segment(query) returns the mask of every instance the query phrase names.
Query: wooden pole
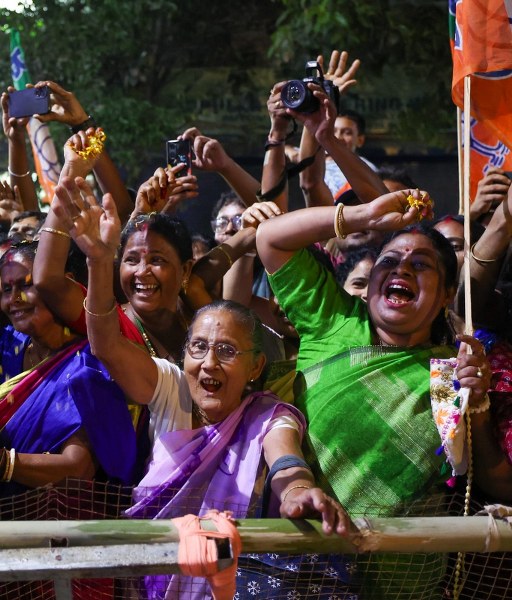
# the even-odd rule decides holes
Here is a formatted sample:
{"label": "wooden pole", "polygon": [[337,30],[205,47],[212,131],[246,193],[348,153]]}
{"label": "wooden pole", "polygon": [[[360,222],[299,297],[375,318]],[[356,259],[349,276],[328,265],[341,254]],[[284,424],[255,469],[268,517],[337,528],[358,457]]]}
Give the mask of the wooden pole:
{"label": "wooden pole", "polygon": [[462,113],[461,108],[457,106],[456,110],[457,126],[457,145],[458,167],[458,184],[459,182],[458,191],[459,201],[458,212],[460,215],[464,214],[464,188],[463,165],[463,154],[462,131],[461,121],[462,119]]}
{"label": "wooden pole", "polygon": [[468,335],[473,335],[472,308],[471,301],[471,287],[470,264],[470,196],[470,143],[471,121],[470,107],[471,89],[471,77],[467,75],[464,79],[464,167],[463,178],[464,182],[463,186],[464,208],[464,262],[463,266],[464,272],[465,304],[465,333]]}

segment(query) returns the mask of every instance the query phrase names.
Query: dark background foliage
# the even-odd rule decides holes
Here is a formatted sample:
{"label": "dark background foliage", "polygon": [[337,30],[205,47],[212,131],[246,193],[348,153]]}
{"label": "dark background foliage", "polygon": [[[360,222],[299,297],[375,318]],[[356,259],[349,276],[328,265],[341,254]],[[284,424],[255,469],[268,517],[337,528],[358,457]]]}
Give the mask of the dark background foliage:
{"label": "dark background foliage", "polygon": [[[155,163],[163,163],[165,141],[192,124],[220,139],[231,154],[251,163],[260,160],[268,123],[265,104],[269,89],[275,81],[304,76],[304,63],[322,53],[328,56],[333,48],[343,49],[362,60],[358,84],[345,99],[346,104],[362,111],[370,124],[366,156],[383,159],[404,155],[453,154],[455,138],[455,113],[450,97],[451,65],[448,40],[446,2],[437,0],[260,0],[241,4],[225,0],[104,0],[34,0],[20,13],[0,8],[4,32],[11,27],[18,27],[32,81],[50,78],[75,93],[85,107],[108,132],[110,152],[133,187]],[[3,90],[11,83],[9,59],[9,35],[0,36],[0,84]],[[52,123],[52,132],[59,145],[67,138],[67,128]]]}

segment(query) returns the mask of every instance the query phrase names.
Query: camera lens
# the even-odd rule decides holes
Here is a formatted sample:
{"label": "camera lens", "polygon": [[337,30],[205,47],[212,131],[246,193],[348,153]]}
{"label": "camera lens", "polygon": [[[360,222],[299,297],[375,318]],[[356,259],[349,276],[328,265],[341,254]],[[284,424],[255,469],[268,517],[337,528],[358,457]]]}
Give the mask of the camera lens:
{"label": "camera lens", "polygon": [[285,107],[300,112],[312,112],[318,108],[318,102],[307,86],[308,81],[294,80],[290,80],[283,88],[281,92],[281,99]]}
{"label": "camera lens", "polygon": [[281,98],[284,106],[291,109],[300,110],[300,107],[304,100],[307,90],[301,80],[291,80],[283,88],[281,92]]}

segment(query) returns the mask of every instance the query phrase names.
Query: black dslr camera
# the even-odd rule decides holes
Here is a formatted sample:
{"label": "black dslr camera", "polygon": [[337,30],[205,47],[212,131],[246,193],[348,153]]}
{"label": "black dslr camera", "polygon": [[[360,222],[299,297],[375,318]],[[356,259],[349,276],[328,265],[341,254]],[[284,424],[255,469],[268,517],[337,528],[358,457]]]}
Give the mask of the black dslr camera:
{"label": "black dslr camera", "polygon": [[316,61],[308,61],[306,64],[306,77],[302,80],[291,80],[286,83],[281,92],[281,99],[285,107],[294,110],[298,112],[309,113],[315,112],[319,107],[319,101],[308,87],[308,83],[314,83],[320,86],[333,102],[338,110],[339,104],[339,90],[331,81],[325,79],[320,64]]}

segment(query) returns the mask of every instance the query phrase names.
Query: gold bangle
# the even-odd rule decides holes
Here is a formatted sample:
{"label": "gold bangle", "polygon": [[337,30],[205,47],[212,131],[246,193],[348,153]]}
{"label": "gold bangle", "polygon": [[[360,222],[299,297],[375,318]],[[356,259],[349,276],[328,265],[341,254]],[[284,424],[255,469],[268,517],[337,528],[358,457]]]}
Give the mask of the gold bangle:
{"label": "gold bangle", "polygon": [[67,233],[63,231],[50,227],[42,227],[39,232],[46,232],[59,235],[66,238],[71,239],[71,236]]}
{"label": "gold bangle", "polygon": [[84,297],[83,303],[83,307],[86,313],[92,316],[97,317],[105,317],[109,315],[115,311],[117,307],[117,304],[114,299],[114,303],[113,306],[108,312],[104,313],[95,313],[89,310],[86,305],[86,297]]}
{"label": "gold bangle", "polygon": [[337,238],[346,239],[347,235],[344,230],[345,221],[343,217],[343,212],[345,205],[341,202],[337,205],[334,220],[334,227],[335,233]]}
{"label": "gold bangle", "polygon": [[31,172],[30,171],[30,170],[25,173],[21,174],[14,173],[10,168],[8,165],[8,171],[11,176],[21,178],[29,176]]}
{"label": "gold bangle", "polygon": [[498,260],[497,258],[489,259],[485,259],[477,257],[474,253],[474,248],[477,242],[476,242],[471,246],[470,251],[470,256],[476,261],[482,263],[490,263],[494,262]]}
{"label": "gold bangle", "polygon": [[490,395],[486,394],[483,401],[478,406],[474,407],[468,407],[468,413],[471,414],[478,414],[483,413],[489,410],[491,405],[489,396]]}
{"label": "gold bangle", "polygon": [[228,261],[229,265],[229,268],[231,268],[233,264],[233,261],[230,255],[225,248],[221,247],[224,246],[221,244],[216,247],[216,249],[220,250],[226,257]]}
{"label": "gold bangle", "polygon": [[7,473],[4,478],[4,482],[9,482],[11,481],[14,469],[16,452],[14,448],[11,448],[9,454],[8,453],[9,466],[7,472]]}
{"label": "gold bangle", "polygon": [[288,495],[292,490],[301,488],[306,489],[312,489],[312,487],[311,486],[303,485],[297,485],[289,488],[284,495],[281,501],[281,503],[284,503]]}

